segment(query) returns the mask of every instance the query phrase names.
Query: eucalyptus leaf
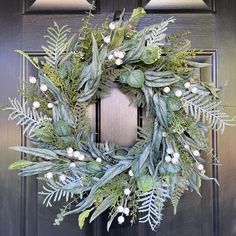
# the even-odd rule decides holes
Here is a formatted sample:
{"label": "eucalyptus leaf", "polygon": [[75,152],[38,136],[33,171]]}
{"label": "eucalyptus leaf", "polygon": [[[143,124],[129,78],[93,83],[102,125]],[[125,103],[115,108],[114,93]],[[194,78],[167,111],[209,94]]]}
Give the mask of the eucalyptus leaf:
{"label": "eucalyptus leaf", "polygon": [[168,126],[167,117],[167,108],[165,99],[158,94],[154,94],[153,99],[153,100],[155,107],[156,115],[159,122],[163,127],[167,127]]}
{"label": "eucalyptus leaf", "polygon": [[40,157],[47,160],[53,160],[58,158],[56,154],[55,152],[54,154],[54,152],[47,149],[43,149],[30,147],[20,146],[16,146],[14,147],[10,147],[10,149],[11,149],[28,154],[38,157]]}
{"label": "eucalyptus leaf", "polygon": [[129,75],[128,79],[127,80],[128,85],[134,88],[141,88],[143,86],[144,82],[144,73],[140,70],[133,70]]}
{"label": "eucalyptus leaf", "polygon": [[68,123],[62,120],[61,120],[54,122],[53,127],[54,130],[57,135],[62,137],[69,136],[71,133],[71,129],[68,124]]}
{"label": "eucalyptus leaf", "polygon": [[131,162],[129,161],[120,161],[120,162],[116,164],[108,169],[100,180],[94,184],[88,196],[81,202],[77,205],[77,208],[66,213],[65,214],[65,215],[69,215],[74,213],[78,213],[86,209],[92,205],[93,203],[93,198],[96,192],[99,188],[107,183],[116,176],[130,168],[131,164]]}
{"label": "eucalyptus leaf", "polygon": [[211,66],[211,64],[207,63],[197,62],[193,61],[189,61],[188,59],[187,63],[188,65],[194,67],[199,68]]}
{"label": "eucalyptus leaf", "polygon": [[113,202],[113,200],[114,196],[112,195],[109,196],[102,201],[102,202],[97,208],[92,215],[90,219],[90,223],[100,215],[104,212],[111,206],[112,206]]}
{"label": "eucalyptus leaf", "polygon": [[181,79],[172,72],[166,71],[168,72],[162,72],[146,71],[145,74],[145,84],[150,87],[164,87],[172,85],[180,81]]}
{"label": "eucalyptus leaf", "polygon": [[171,173],[175,174],[181,171],[181,169],[180,165],[173,164],[171,163],[167,163],[163,161],[160,166],[159,169],[160,173],[162,174],[166,174]]}
{"label": "eucalyptus leaf", "polygon": [[137,183],[139,190],[143,191],[141,192],[146,192],[151,190],[152,188],[153,190],[154,185],[154,181],[152,176],[148,175],[143,175],[145,176],[141,176],[137,178]]}
{"label": "eucalyptus leaf", "polygon": [[45,173],[49,171],[54,167],[56,166],[52,163],[50,162],[46,162],[44,161],[42,162],[36,162],[31,165],[26,167],[20,170],[22,171],[18,174],[21,176],[31,176],[39,174]]}

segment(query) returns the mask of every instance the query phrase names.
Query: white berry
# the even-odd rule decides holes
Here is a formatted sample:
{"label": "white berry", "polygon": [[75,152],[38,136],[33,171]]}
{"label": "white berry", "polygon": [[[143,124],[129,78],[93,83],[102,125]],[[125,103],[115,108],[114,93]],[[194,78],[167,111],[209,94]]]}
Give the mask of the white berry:
{"label": "white berry", "polygon": [[73,162],[72,163],[71,162],[69,166],[71,167],[69,168],[75,168],[76,166],[77,165]]}
{"label": "white berry", "polygon": [[115,51],[114,54],[114,56],[118,58],[119,54],[119,51]]}
{"label": "white berry", "polygon": [[198,92],[198,88],[197,87],[193,87],[191,90],[192,93],[197,93]]}
{"label": "white berry", "polygon": [[81,161],[83,161],[85,158],[86,157],[82,154],[77,158]]}
{"label": "white berry", "polygon": [[167,155],[165,158],[165,160],[167,163],[171,162],[171,156]]}
{"label": "white berry", "polygon": [[170,148],[167,148],[166,152],[169,154],[172,154],[173,152],[174,151]]}
{"label": "white berry", "polygon": [[133,177],[134,175],[133,171],[131,170],[130,169],[128,173],[129,175],[129,176]]}
{"label": "white berry", "polygon": [[177,158],[173,157],[171,160],[172,163],[174,164],[178,164],[179,162],[179,158]]}
{"label": "white berry", "polygon": [[35,108],[39,108],[40,107],[40,103],[38,101],[34,101],[36,102],[33,102],[33,107]]}
{"label": "white berry", "polygon": [[198,150],[194,150],[193,153],[193,155],[197,157],[198,156],[200,156],[200,152]]}
{"label": "white berry", "polygon": [[73,157],[74,156],[74,152],[72,148],[70,147],[66,149],[66,151],[69,157]]}
{"label": "white berry", "polygon": [[82,154],[78,151],[74,151],[73,155],[74,155],[75,158],[80,158],[78,157]]}
{"label": "white berry", "polygon": [[64,174],[59,176],[60,181],[65,181],[66,180],[66,176]]}
{"label": "white berry", "polygon": [[177,97],[181,97],[182,95],[182,91],[181,90],[177,90],[176,92],[175,90],[175,96]]}
{"label": "white berry", "polygon": [[113,30],[117,27],[116,26],[115,22],[111,22],[109,25],[109,29],[112,30]]}
{"label": "white berry", "polygon": [[45,84],[41,84],[40,89],[41,91],[46,92],[48,89],[47,85]]}
{"label": "white berry", "polygon": [[184,147],[185,149],[189,149],[191,147],[187,144],[185,144]]}
{"label": "white berry", "polygon": [[168,87],[164,87],[163,91],[166,93],[169,93],[170,92],[170,88]]}
{"label": "white berry", "polygon": [[38,81],[37,80],[34,76],[30,76],[29,78],[29,82],[32,84],[34,84]]}
{"label": "white berry", "polygon": [[51,179],[53,176],[54,175],[50,172],[49,172],[45,174],[45,176],[47,179]]}
{"label": "white berry", "polygon": [[124,62],[119,58],[118,57],[115,61],[115,64],[119,66],[120,65]]}
{"label": "white berry", "polygon": [[186,82],[184,85],[185,88],[187,89],[191,87],[191,86],[190,82]]}
{"label": "white berry", "polygon": [[50,110],[51,109],[53,108],[53,104],[52,103],[48,103],[47,106]]}
{"label": "white berry", "polygon": [[101,163],[102,161],[102,159],[98,157],[96,160],[96,162]]}
{"label": "white berry", "polygon": [[109,36],[107,36],[103,38],[104,42],[108,44],[109,43],[111,42],[111,37]]}
{"label": "white berry", "polygon": [[120,51],[119,51],[117,55],[118,55],[118,58],[123,59],[125,55],[125,53]]}
{"label": "white berry", "polygon": [[162,137],[167,137],[167,133],[165,132],[163,132],[162,135]]}
{"label": "white berry", "polygon": [[125,221],[124,217],[123,216],[119,216],[118,219],[118,223],[121,224]]}
{"label": "white berry", "polygon": [[124,194],[128,196],[129,194],[130,196],[131,190],[128,188],[127,188],[124,190]]}
{"label": "white berry", "polygon": [[114,55],[110,54],[108,57],[109,60],[113,60],[114,59]]}
{"label": "white berry", "polygon": [[122,207],[121,205],[117,207],[117,211],[120,213],[122,213],[124,209],[123,206]]}
{"label": "white berry", "polygon": [[129,208],[125,207],[123,210],[123,213],[127,216],[128,216],[130,212]]}
{"label": "white berry", "polygon": [[173,154],[174,159],[175,158],[179,158],[180,156],[180,154],[176,152],[176,153]]}
{"label": "white berry", "polygon": [[204,168],[205,167],[201,164],[198,164],[197,166],[198,170],[202,171]]}

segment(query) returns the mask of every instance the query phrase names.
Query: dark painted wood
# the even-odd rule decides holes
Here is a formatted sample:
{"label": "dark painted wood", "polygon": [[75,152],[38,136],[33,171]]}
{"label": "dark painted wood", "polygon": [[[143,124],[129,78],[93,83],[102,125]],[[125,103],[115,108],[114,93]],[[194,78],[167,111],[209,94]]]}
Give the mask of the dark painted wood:
{"label": "dark painted wood", "polygon": [[[101,217],[92,225],[87,224],[82,232],[78,229],[75,216],[68,217],[60,227],[51,226],[59,208],[45,208],[42,204],[42,197],[37,195],[42,185],[34,178],[20,179],[15,172],[7,170],[8,165],[15,160],[21,158],[18,154],[6,148],[11,145],[17,145],[24,142],[19,130],[13,122],[7,124],[7,114],[0,112],[0,124],[1,130],[0,145],[0,154],[1,158],[0,171],[0,235],[7,236],[49,236],[53,235],[62,236],[66,235],[91,236],[119,236],[123,235],[138,236],[180,236],[231,236],[236,235],[236,190],[235,186],[236,176],[236,162],[235,157],[236,145],[236,128],[232,127],[226,130],[223,137],[216,133],[209,134],[209,142],[213,149],[221,157],[222,167],[209,168],[208,173],[219,178],[221,185],[220,189],[213,183],[204,183],[202,191],[203,197],[202,199],[192,193],[187,193],[182,199],[177,216],[173,216],[173,209],[167,204],[163,222],[157,233],[151,232],[147,225],[136,224],[131,228],[128,223],[121,226],[114,224],[110,232],[106,232],[106,216]],[[169,32],[186,31],[191,31],[192,48],[205,49],[202,54],[198,56],[196,60],[204,60],[212,63],[212,68],[201,70],[201,79],[210,80],[220,87],[228,81],[228,85],[221,96],[225,104],[225,110],[232,115],[236,115],[236,97],[235,93],[236,83],[235,77],[236,71],[235,59],[236,55],[236,0],[217,0],[217,13],[201,13],[197,10],[198,14],[188,12],[183,9],[181,14],[174,13],[176,9],[169,10],[163,14],[150,13],[143,20],[139,28],[157,22],[174,14],[177,20],[175,24],[170,26]],[[41,50],[43,42],[43,36],[46,32],[46,28],[55,20],[60,24],[67,24],[71,26],[74,33],[81,27],[83,15],[64,12],[60,15],[42,14],[21,15],[23,5],[17,0],[5,1],[1,0],[0,15],[1,36],[0,41],[0,76],[1,82],[0,103],[6,103],[8,95],[12,97],[18,96],[15,89],[19,86],[19,77],[20,73],[27,78],[29,74],[34,74],[33,68],[23,61],[12,51],[17,48],[29,51]],[[110,139],[117,142],[132,144],[135,138],[137,124],[147,124],[141,118],[141,111],[128,106],[127,99],[116,90],[112,95],[91,108],[89,113],[93,121],[97,134],[96,141]],[[141,0],[100,0],[100,14],[96,14],[93,23],[100,23],[108,14],[112,20],[114,10],[125,8],[129,11],[140,4]],[[117,108],[110,117],[109,112],[115,102]],[[213,1],[207,1],[208,8],[213,9]],[[122,118],[129,112],[129,120]],[[153,9],[157,11],[161,9]]]}

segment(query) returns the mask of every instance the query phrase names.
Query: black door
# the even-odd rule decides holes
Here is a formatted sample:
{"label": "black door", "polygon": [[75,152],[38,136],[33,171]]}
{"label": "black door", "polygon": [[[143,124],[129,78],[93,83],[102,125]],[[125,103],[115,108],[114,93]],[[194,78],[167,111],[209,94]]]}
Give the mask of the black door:
{"label": "black door", "polygon": [[[57,213],[60,206],[53,208],[45,208],[42,204],[42,198],[36,194],[41,189],[35,178],[20,179],[15,172],[8,171],[9,164],[21,157],[16,153],[7,149],[8,146],[18,145],[24,142],[20,129],[16,128],[15,123],[7,123],[7,114],[1,112],[0,161],[0,236],[81,236],[119,236],[123,235],[150,236],[154,235],[167,236],[230,236],[236,235],[236,190],[235,186],[236,178],[236,162],[235,157],[236,145],[236,128],[232,127],[227,129],[223,136],[213,133],[209,133],[209,140],[215,153],[219,154],[222,166],[215,166],[207,172],[218,179],[221,185],[219,189],[212,183],[204,183],[202,190],[203,197],[200,198],[193,193],[186,193],[182,199],[176,216],[174,217],[171,206],[166,206],[163,222],[157,232],[151,232],[148,225],[135,224],[132,228],[128,224],[120,226],[114,224],[109,233],[106,232],[106,216],[101,217],[91,225],[86,225],[82,232],[78,229],[76,216],[67,217],[61,226],[53,226],[53,220]],[[236,1],[232,0],[150,0],[101,0],[96,2],[97,8],[93,23],[101,23],[106,16],[112,17],[115,10],[126,8],[127,13],[137,6],[144,6],[149,13],[139,26],[141,28],[149,24],[154,23],[173,15],[177,19],[176,24],[170,26],[169,32],[191,31],[192,48],[203,50],[195,60],[211,62],[212,66],[199,72],[203,81],[211,81],[218,86],[223,86],[228,83],[221,96],[224,103],[226,112],[233,116],[236,112],[236,59]],[[15,0],[7,1],[1,0],[0,11],[0,99],[1,104],[7,103],[7,98],[17,96],[16,90],[20,85],[19,77],[26,77],[34,73],[33,69],[15,53],[13,49],[22,49],[30,52],[32,56],[40,56],[43,39],[47,27],[55,21],[62,25],[67,23],[75,32],[82,26],[83,11],[90,5],[86,0],[63,1],[41,0]],[[100,122],[96,125],[102,141],[109,140],[125,145],[131,145],[135,140],[137,123],[139,116],[138,109],[130,106],[127,98],[115,88],[111,95],[101,101],[100,109],[91,108],[90,112],[91,118],[96,117],[96,111],[100,114]]]}

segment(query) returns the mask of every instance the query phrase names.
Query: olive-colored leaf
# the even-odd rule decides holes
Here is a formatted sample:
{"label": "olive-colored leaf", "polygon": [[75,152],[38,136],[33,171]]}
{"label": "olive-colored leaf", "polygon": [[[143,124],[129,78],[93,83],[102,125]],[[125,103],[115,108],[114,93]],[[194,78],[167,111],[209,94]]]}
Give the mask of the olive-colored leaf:
{"label": "olive-colored leaf", "polygon": [[29,166],[33,164],[33,162],[26,160],[19,160],[11,164],[8,168],[10,170],[21,169],[25,167]]}
{"label": "olive-colored leaf", "polygon": [[154,185],[154,181],[152,176],[148,175],[145,175],[137,178],[137,183],[138,187],[142,192],[146,192],[151,190],[152,188],[153,190]]}
{"label": "olive-colored leaf", "polygon": [[78,222],[80,229],[82,229],[84,225],[86,218],[88,218],[90,213],[94,208],[93,208],[86,210],[81,213],[78,218]]}

